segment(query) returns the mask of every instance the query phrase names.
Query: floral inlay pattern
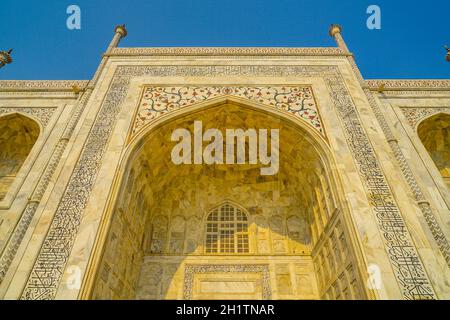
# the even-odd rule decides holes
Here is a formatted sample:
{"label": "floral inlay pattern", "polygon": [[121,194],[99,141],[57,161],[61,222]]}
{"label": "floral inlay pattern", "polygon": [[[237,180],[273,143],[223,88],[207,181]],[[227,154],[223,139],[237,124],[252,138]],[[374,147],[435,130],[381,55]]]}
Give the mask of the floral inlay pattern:
{"label": "floral inlay pattern", "polygon": [[233,96],[243,98],[273,107],[279,109],[288,111],[312,125],[318,131],[323,134],[323,129],[311,86],[281,86],[259,87],[237,86],[157,86],[158,87],[150,86],[145,88],[133,129],[133,135],[140,130],[143,126],[165,113],[201,102],[213,98],[221,96]]}

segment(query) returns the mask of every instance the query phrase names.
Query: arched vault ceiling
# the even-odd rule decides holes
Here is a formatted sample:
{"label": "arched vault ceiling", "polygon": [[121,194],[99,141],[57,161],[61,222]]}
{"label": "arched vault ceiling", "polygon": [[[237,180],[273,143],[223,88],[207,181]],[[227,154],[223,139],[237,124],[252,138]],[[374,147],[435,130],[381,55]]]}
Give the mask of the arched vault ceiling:
{"label": "arched vault ceiling", "polygon": [[[200,216],[220,201],[230,199],[251,207],[265,203],[284,201],[289,208],[288,212],[307,212],[312,202],[311,196],[314,192],[314,186],[318,183],[314,173],[322,170],[317,152],[301,131],[294,128],[284,120],[256,111],[231,104],[225,104],[220,106],[180,118],[156,130],[148,139],[135,157],[133,166],[138,180],[142,183],[147,199],[156,205],[153,214],[159,213],[174,214],[182,207],[196,208],[197,212],[189,213]],[[193,121],[203,121],[203,131],[214,127],[224,133],[226,129],[280,129],[280,168],[278,174],[271,176],[261,176],[260,165],[174,165],[170,159],[171,150],[177,144],[169,139],[176,128],[188,128],[193,133]]]}

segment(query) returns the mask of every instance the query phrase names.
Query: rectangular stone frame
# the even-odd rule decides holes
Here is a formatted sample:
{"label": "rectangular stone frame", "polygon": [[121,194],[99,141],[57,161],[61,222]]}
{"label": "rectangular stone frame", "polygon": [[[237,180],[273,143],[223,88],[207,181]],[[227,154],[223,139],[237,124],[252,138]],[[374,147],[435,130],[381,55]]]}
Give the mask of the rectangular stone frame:
{"label": "rectangular stone frame", "polygon": [[244,264],[234,265],[222,264],[224,265],[210,264],[185,264],[184,283],[184,299],[189,300],[193,299],[194,281],[195,274],[231,273],[229,274],[242,273],[252,273],[259,274],[261,278],[260,277],[262,292],[262,300],[271,300],[272,296],[272,292],[270,283],[269,266],[267,265]]}

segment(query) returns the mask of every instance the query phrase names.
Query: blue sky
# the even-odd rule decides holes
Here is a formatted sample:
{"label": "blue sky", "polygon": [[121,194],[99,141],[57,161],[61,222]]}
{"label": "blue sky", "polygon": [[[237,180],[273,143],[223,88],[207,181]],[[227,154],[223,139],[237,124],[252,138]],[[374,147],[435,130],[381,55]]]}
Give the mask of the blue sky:
{"label": "blue sky", "polygon": [[[403,0],[317,0],[313,1],[291,0],[269,0],[259,1],[231,0],[174,1],[168,0],[72,0],[18,1],[0,0],[0,50],[13,48],[14,63],[0,70],[0,79],[89,79],[95,71],[100,59],[112,36],[115,25],[125,23],[129,32],[129,36],[122,41],[121,46],[133,47],[172,46],[270,46],[295,47],[335,46],[334,41],[327,34],[330,23],[340,23],[344,29],[344,38],[354,54],[365,78],[450,78],[450,63],[445,61],[445,44],[450,45],[449,16],[450,0],[409,1]],[[373,3],[380,6],[382,14],[382,30],[369,30],[366,26],[366,8]],[[81,30],[68,30],[66,26],[66,9],[71,3],[81,7]]]}

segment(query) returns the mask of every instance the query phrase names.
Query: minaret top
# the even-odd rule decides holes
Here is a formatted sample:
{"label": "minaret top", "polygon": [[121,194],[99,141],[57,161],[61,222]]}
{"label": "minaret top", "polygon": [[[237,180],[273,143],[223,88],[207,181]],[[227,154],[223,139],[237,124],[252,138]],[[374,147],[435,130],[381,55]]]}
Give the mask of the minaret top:
{"label": "minaret top", "polygon": [[341,33],[342,31],[342,27],[338,24],[332,24],[330,27],[329,31],[329,35],[334,38],[339,48],[343,50],[344,52],[349,53],[349,50],[343,38]]}
{"label": "minaret top", "polygon": [[330,27],[329,31],[329,35],[332,37],[336,36],[335,35],[335,34],[343,32],[342,31],[342,27],[338,24],[332,24]]}
{"label": "minaret top", "polygon": [[11,55],[12,49],[11,49],[7,51],[0,51],[0,68],[4,67],[7,63],[8,64],[12,63],[12,59]]}
{"label": "minaret top", "polygon": [[127,31],[124,23],[123,25],[119,25],[115,27],[115,32],[121,34],[122,39],[123,38],[127,36]]}

